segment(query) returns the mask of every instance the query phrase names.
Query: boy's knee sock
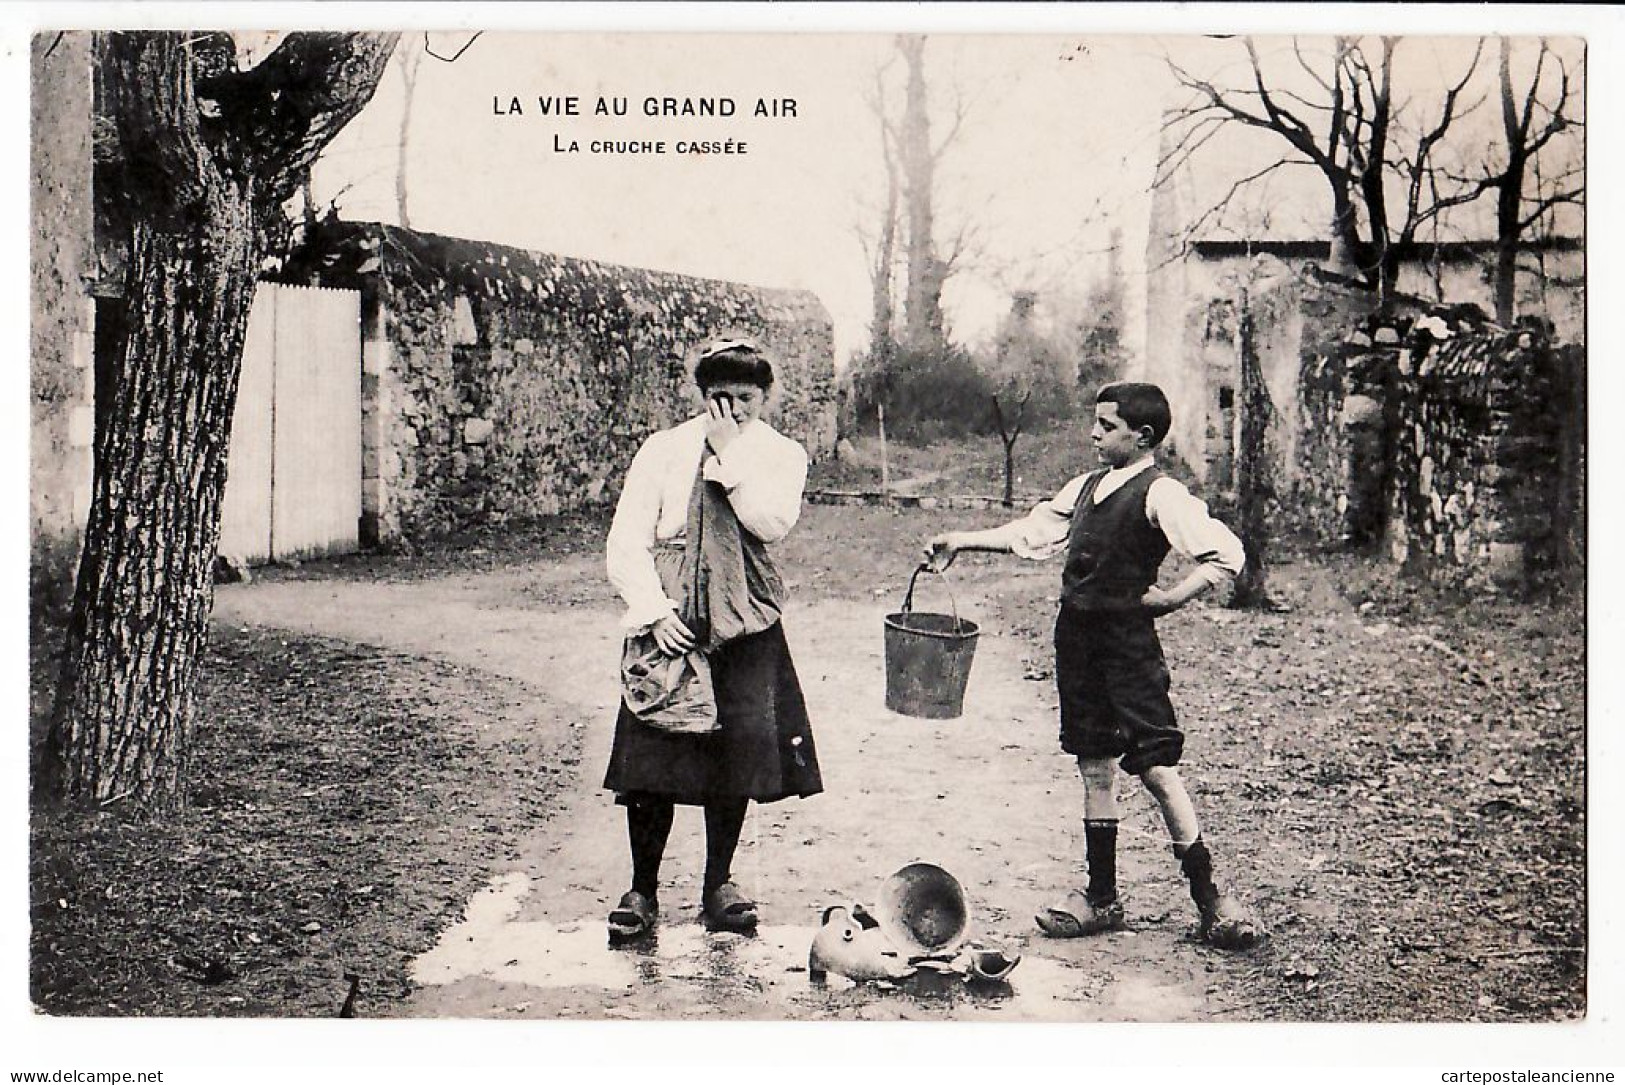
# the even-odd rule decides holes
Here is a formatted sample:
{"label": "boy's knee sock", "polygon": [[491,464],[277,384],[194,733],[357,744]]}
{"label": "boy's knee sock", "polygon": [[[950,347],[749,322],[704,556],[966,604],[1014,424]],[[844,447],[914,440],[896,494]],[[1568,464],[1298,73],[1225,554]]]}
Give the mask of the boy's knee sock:
{"label": "boy's knee sock", "polygon": [[748,806],[748,799],[740,798],[707,803],[704,809],[707,839],[706,850],[706,865],[702,890],[707,893],[731,879],[731,865],[741,833]]}
{"label": "boy's knee sock", "polygon": [[1117,896],[1115,862],[1118,824],[1116,820],[1098,819],[1085,819],[1085,831],[1089,880],[1085,895],[1093,902],[1109,901]]}
{"label": "boy's knee sock", "polygon": [[1219,893],[1213,878],[1211,855],[1204,841],[1199,835],[1190,845],[1173,844],[1174,855],[1180,860],[1182,869],[1190,884],[1190,893],[1198,908],[1205,912],[1210,911],[1217,903]]}
{"label": "boy's knee sock", "polygon": [[633,868],[632,889],[653,900],[657,895],[660,866],[673,821],[674,807],[670,802],[642,802],[627,804],[627,821]]}

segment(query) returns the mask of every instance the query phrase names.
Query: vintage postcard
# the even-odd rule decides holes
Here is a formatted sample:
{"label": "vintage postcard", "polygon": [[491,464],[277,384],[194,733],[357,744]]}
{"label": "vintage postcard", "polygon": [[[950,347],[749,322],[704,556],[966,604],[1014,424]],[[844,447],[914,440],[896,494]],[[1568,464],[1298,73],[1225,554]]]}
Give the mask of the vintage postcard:
{"label": "vintage postcard", "polygon": [[1473,1025],[1482,1045],[1405,1054],[1411,1065],[1593,1066],[1596,1048],[1564,1061],[1557,1026],[1597,1043],[1599,832],[1587,805],[1605,785],[1588,744],[1588,418],[1588,315],[1598,312],[1588,223],[1599,41],[1582,22],[1506,33],[1481,15],[1414,27],[1367,8],[1335,28],[1278,11],[1254,26],[1112,26],[1024,9],[1001,23],[915,18],[793,32],[758,18],[686,33],[614,21],[493,19],[492,29],[143,29],[115,23],[29,30],[30,482],[28,1003],[62,1027],[122,1018],[825,1023],[842,1037],[898,1022],[997,1025],[1221,1022],[1228,1051],[1272,1063],[1251,1024]]}

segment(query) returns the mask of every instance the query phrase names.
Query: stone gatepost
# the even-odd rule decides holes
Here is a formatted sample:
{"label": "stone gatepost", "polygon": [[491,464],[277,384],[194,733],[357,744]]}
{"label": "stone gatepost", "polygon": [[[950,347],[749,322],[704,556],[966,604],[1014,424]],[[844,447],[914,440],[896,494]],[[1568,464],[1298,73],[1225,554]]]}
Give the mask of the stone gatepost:
{"label": "stone gatepost", "polygon": [[387,330],[388,312],[371,291],[363,296],[361,400],[362,478],[362,512],[358,536],[363,547],[376,547],[396,535],[395,515],[390,502],[389,480],[394,474],[392,461],[396,454],[389,439],[390,421],[393,415],[391,388],[393,349]]}

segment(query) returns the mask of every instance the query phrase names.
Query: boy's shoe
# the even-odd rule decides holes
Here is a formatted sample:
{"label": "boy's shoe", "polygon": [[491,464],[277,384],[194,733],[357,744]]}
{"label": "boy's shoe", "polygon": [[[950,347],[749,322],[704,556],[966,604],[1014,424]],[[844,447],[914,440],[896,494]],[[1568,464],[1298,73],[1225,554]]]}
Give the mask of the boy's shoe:
{"label": "boy's shoe", "polygon": [[1055,938],[1074,938],[1123,929],[1126,925],[1124,911],[1120,899],[1115,896],[1106,901],[1092,902],[1084,893],[1072,890],[1064,900],[1035,914],[1035,923],[1045,935]]}
{"label": "boy's shoe", "polygon": [[1194,935],[1196,939],[1220,949],[1231,950],[1245,950],[1256,946],[1267,937],[1267,931],[1258,915],[1234,897],[1221,893],[1212,906],[1200,909],[1200,919]]}

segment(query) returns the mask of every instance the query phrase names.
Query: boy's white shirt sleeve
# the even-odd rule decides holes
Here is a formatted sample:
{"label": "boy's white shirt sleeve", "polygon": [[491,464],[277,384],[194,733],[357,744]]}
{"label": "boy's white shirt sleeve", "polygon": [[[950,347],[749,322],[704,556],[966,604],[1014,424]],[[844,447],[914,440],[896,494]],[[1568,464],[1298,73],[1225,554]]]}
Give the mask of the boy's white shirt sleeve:
{"label": "boy's white shirt sleeve", "polygon": [[620,625],[628,631],[641,631],[679,608],[664,592],[652,557],[660,515],[668,433],[656,433],[646,440],[636,454],[626,475],[606,542],[606,567],[609,579],[627,606]]}
{"label": "boy's white shirt sleeve", "polygon": [[1070,530],[1071,516],[1088,475],[1080,475],[1070,481],[1052,497],[1037,504],[1027,516],[994,529],[999,541],[1008,544],[1010,551],[1017,556],[1031,560],[1044,560],[1064,550]]}
{"label": "boy's white shirt sleeve", "polygon": [[1225,525],[1211,516],[1205,503],[1175,479],[1164,476],[1155,480],[1147,492],[1147,514],[1150,522],[1161,530],[1175,551],[1199,564],[1198,574],[1214,586],[1220,586],[1234,579],[1240,572],[1245,560],[1245,551],[1239,538]]}
{"label": "boy's white shirt sleeve", "polygon": [[720,455],[707,455],[702,471],[706,479],[720,484],[727,490],[730,503],[741,525],[759,540],[770,544],[782,540],[799,520],[808,469],[808,456],[799,443],[780,434],[759,421],[747,427]]}

